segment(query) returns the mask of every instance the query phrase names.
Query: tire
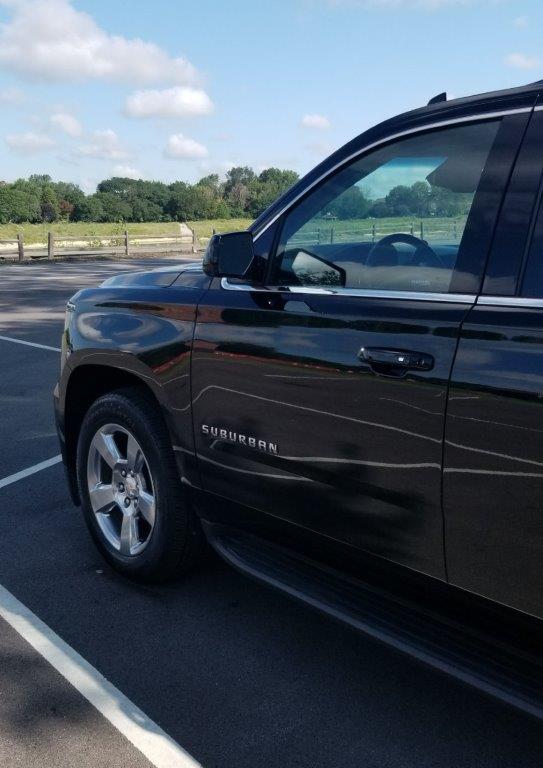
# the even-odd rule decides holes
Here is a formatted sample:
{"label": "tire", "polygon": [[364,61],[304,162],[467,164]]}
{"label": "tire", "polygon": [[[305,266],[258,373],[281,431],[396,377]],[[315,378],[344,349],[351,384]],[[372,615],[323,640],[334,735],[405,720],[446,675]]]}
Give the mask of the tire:
{"label": "tire", "polygon": [[204,551],[205,539],[198,519],[190,506],[186,488],[182,486],[169,436],[158,407],[152,398],[139,388],[131,387],[113,391],[102,396],[93,403],[85,415],[79,435],[77,450],[77,479],[85,521],[97,548],[112,567],[125,576],[142,581],[155,582],[167,580],[193,568]]}

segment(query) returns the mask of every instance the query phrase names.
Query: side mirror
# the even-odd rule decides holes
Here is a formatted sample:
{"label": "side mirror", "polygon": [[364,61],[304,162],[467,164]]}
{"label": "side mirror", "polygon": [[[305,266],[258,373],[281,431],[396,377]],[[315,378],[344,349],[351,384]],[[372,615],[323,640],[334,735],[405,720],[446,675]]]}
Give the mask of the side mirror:
{"label": "side mirror", "polygon": [[211,237],[203,258],[203,269],[206,274],[213,277],[229,277],[242,278],[246,276],[254,259],[253,238],[252,234],[246,231],[223,234],[216,234]]}

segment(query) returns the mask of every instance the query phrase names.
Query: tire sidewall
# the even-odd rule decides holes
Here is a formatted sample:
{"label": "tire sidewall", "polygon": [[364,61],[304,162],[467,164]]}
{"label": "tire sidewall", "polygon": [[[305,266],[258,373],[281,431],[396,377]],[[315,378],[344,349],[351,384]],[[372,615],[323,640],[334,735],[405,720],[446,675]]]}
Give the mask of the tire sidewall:
{"label": "tire sidewall", "polygon": [[[169,539],[172,510],[172,479],[166,470],[163,452],[155,434],[155,426],[149,420],[144,410],[124,396],[113,393],[97,400],[89,410],[83,422],[79,437],[77,449],[77,478],[85,521],[95,543],[105,559],[117,569],[129,576],[146,578],[158,570],[164,558]],[[140,445],[144,453],[152,479],[155,501],[155,522],[149,541],[142,552],[133,556],[125,556],[111,546],[100,529],[90,501],[87,479],[87,466],[90,444],[98,429],[108,423],[116,423],[131,432]],[[182,514],[182,510],[176,509],[177,514]],[[180,486],[179,479],[175,479]]]}

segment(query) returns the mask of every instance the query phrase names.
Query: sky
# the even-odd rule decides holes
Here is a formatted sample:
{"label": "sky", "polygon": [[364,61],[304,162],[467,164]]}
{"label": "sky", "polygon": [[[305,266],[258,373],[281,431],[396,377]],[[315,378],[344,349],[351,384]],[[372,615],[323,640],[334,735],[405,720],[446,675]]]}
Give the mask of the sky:
{"label": "sky", "polygon": [[0,0],[0,178],[8,181],[34,173],[47,173],[57,180],[74,181],[91,193],[99,180],[116,175],[150,179],[194,181],[209,173],[223,174],[234,165],[288,168],[303,174],[339,146],[371,126],[395,114],[425,104],[431,96],[444,90],[454,97],[524,84],[543,77],[543,1],[535,0],[197,0]]}

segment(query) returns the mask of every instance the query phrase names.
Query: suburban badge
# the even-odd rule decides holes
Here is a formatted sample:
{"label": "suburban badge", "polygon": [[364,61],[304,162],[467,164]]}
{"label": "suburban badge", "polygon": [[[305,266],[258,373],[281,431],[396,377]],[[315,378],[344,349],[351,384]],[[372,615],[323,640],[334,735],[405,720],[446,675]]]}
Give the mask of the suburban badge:
{"label": "suburban badge", "polygon": [[278,453],[278,449],[277,444],[257,438],[253,436],[246,435],[223,427],[202,424],[201,430],[204,435],[210,436],[216,439],[227,442],[241,445],[275,455]]}

